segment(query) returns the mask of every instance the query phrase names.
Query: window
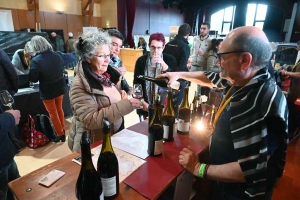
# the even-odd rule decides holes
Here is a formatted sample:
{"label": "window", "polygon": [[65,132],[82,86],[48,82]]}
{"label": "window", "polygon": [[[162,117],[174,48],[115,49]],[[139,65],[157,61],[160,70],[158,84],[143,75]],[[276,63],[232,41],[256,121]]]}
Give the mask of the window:
{"label": "window", "polygon": [[234,18],[235,6],[231,6],[221,10],[211,15],[211,29],[209,30],[214,30],[218,31],[219,34],[226,34],[230,32],[232,30]]}
{"label": "window", "polygon": [[248,4],[248,6],[246,16],[246,26],[254,26],[259,28],[262,30],[263,28],[266,15],[268,6],[267,5],[259,4]]}

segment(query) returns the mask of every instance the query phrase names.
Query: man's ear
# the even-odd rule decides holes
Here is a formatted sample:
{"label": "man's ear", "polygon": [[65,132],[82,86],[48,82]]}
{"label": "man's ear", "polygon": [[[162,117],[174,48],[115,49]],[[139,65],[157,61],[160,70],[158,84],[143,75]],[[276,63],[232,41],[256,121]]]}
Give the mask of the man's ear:
{"label": "man's ear", "polygon": [[245,53],[241,53],[243,54],[241,55],[239,60],[241,65],[241,70],[245,70],[251,65],[252,61],[252,57],[251,53],[247,52],[243,52]]}

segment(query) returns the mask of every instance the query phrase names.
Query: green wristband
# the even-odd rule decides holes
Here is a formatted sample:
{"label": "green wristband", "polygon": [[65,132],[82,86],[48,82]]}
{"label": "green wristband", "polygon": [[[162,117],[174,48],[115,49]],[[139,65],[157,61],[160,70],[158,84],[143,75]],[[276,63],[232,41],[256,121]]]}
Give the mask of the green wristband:
{"label": "green wristband", "polygon": [[203,179],[204,175],[206,164],[202,163],[199,168],[198,174],[201,179],[202,177]]}

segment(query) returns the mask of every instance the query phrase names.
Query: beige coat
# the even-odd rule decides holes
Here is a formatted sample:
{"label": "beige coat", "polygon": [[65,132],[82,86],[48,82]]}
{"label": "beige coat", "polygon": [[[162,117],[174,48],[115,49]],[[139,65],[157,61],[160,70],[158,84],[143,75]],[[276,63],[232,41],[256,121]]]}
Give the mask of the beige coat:
{"label": "beige coat", "polygon": [[[102,90],[93,88],[92,89],[83,71],[82,64],[80,61],[77,67],[77,75],[74,79],[72,85],[70,89],[70,102],[72,107],[73,113],[73,117],[70,129],[70,133],[68,138],[68,142],[69,148],[73,151],[77,151],[80,147],[81,133],[86,130],[88,130],[90,134],[91,143],[95,142],[102,139],[101,127],[103,118],[107,117],[111,124],[113,123],[125,115],[135,110],[128,99],[123,99],[116,103],[112,104],[111,105],[109,97]],[[114,68],[110,67],[110,70],[115,70]],[[121,83],[119,81],[117,84]]]}

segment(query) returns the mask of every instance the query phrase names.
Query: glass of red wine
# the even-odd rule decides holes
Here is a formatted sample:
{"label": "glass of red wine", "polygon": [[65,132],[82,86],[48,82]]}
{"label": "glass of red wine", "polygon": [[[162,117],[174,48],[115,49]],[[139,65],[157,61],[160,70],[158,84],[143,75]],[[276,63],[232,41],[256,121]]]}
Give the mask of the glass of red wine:
{"label": "glass of red wine", "polygon": [[[133,87],[134,91],[132,95],[133,97],[133,98],[141,100],[143,99],[143,92],[142,85],[140,84],[134,84]],[[140,109],[141,109],[144,107],[141,105]]]}

